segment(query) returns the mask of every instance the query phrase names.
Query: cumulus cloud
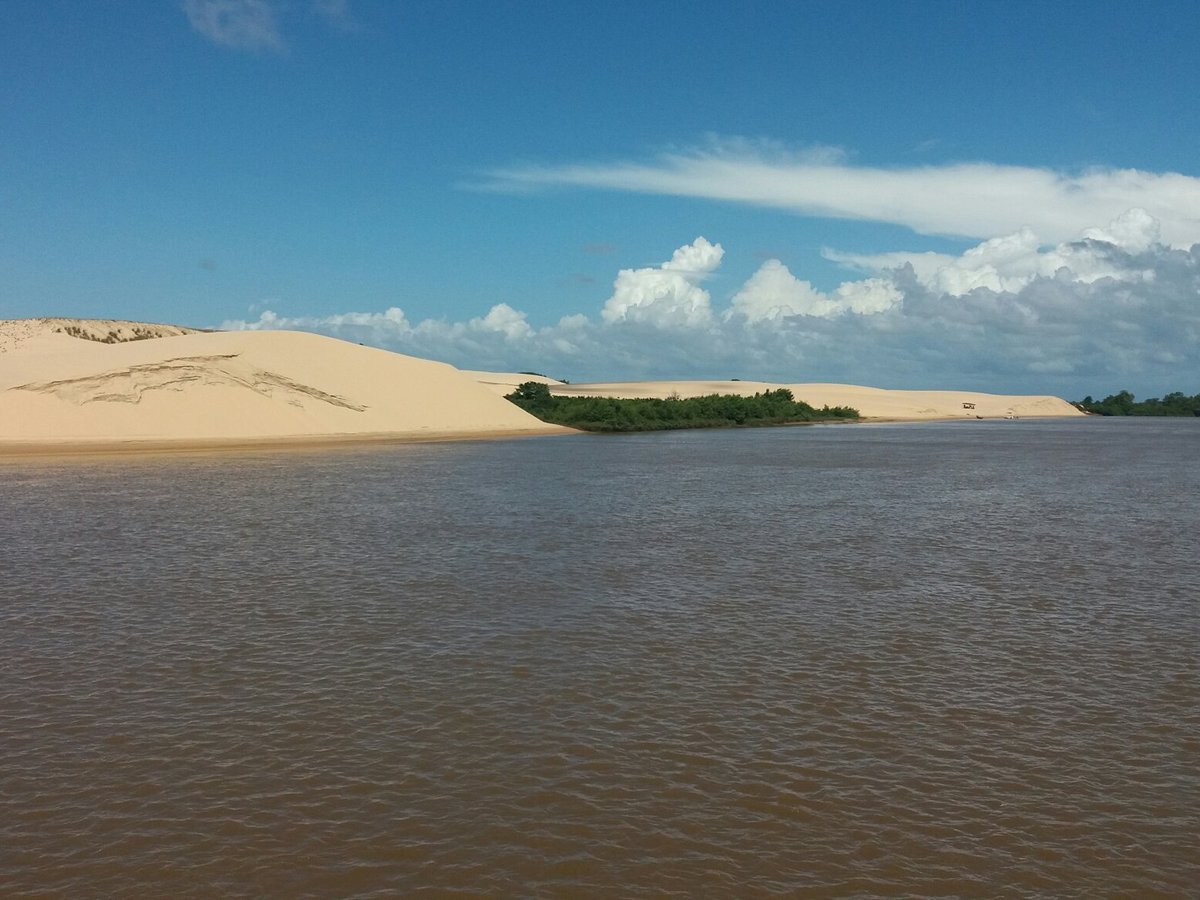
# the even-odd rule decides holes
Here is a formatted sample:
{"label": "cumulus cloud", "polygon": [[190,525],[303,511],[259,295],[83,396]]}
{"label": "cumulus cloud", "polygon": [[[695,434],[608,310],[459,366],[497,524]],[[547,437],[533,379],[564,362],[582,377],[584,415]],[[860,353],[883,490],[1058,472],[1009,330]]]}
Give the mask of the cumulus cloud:
{"label": "cumulus cloud", "polygon": [[890,282],[877,278],[841,284],[833,294],[826,294],[816,290],[808,281],[797,279],[781,261],[769,258],[734,296],[725,318],[739,316],[752,323],[798,316],[829,317],[846,313],[872,314],[884,311],[899,303],[902,295]]}
{"label": "cumulus cloud", "polygon": [[890,255],[852,260],[872,273],[825,293],[793,275],[779,259],[770,259],[716,308],[700,282],[717,272],[724,250],[702,238],[681,247],[661,266],[622,270],[597,318],[578,312],[541,327],[507,304],[496,304],[485,315],[461,321],[430,319],[412,322],[401,309],[317,317],[289,317],[267,310],[255,321],[224,322],[226,328],[289,328],[316,331],[476,369],[542,371],[580,381],[665,377],[736,377],[777,381],[838,381],[881,386],[1049,393],[1075,398],[1128,388],[1142,395],[1195,386],[1200,376],[1200,244],[1184,251],[1145,239],[1155,227],[1136,210],[1098,227],[1085,240],[1047,247],[1026,230],[986,241],[958,257]]}
{"label": "cumulus cloud", "polygon": [[1143,208],[1132,208],[1115,219],[1105,228],[1085,228],[1082,237],[1087,240],[1112,244],[1122,249],[1134,251],[1146,250],[1161,240],[1161,224]]}
{"label": "cumulus cloud", "polygon": [[600,315],[606,323],[641,322],[663,327],[678,327],[693,328],[708,325],[712,319],[709,293],[698,285],[720,265],[724,252],[720,244],[713,244],[699,236],[692,244],[677,248],[671,259],[657,267],[620,270],[614,285],[614,293],[607,301]]}
{"label": "cumulus cloud", "polygon": [[525,314],[517,311],[507,304],[501,303],[492,307],[482,319],[471,321],[478,321],[480,330],[495,332],[502,335],[509,340],[517,340],[527,338],[533,335],[533,329],[527,322]]}
{"label": "cumulus cloud", "polygon": [[491,187],[511,190],[556,187],[590,188],[711,199],[785,209],[806,216],[854,219],[899,224],[920,233],[982,238],[1018,232],[1025,228],[1054,243],[1085,238],[1096,223],[1110,221],[1131,208],[1140,208],[1160,223],[1162,240],[1181,249],[1200,241],[1200,179],[1176,173],[1156,173],[1130,169],[1092,168],[1076,173],[982,162],[885,169],[852,165],[835,152],[789,154],[774,147],[735,139],[698,149],[664,154],[650,161],[502,168],[489,173]]}
{"label": "cumulus cloud", "polygon": [[807,314],[823,314],[829,301],[807,281],[797,279],[779,259],[768,259],[733,297],[729,314],[740,316],[751,322],[779,319],[788,316]]}

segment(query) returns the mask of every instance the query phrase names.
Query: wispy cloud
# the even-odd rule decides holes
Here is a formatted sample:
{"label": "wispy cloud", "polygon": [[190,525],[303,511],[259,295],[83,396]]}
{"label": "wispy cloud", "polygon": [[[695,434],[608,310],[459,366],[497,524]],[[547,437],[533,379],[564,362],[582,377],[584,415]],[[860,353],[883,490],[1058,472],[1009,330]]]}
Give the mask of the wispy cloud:
{"label": "wispy cloud", "polygon": [[1176,173],[1157,173],[1127,169],[1093,168],[1077,173],[979,162],[900,168],[877,168],[853,165],[835,151],[787,153],[774,146],[736,140],[712,142],[703,148],[666,153],[648,161],[516,166],[491,170],[484,188],[515,191],[551,188],[586,188],[701,198],[779,208],[808,216],[866,220],[903,225],[921,233],[983,238],[1027,228],[1053,243],[1079,238],[1087,227],[1113,219],[1132,207],[1142,208],[1160,222],[1162,239],[1177,248],[1200,241],[1200,179]]}
{"label": "wispy cloud", "polygon": [[273,5],[265,0],[184,0],[183,8],[193,29],[206,38],[219,45],[239,50],[284,52],[286,44],[279,29],[276,11]]}
{"label": "wispy cloud", "polygon": [[779,259],[767,260],[743,286],[715,303],[701,283],[720,266],[723,249],[702,238],[681,247],[661,266],[621,270],[599,315],[578,312],[539,328],[521,312],[503,303],[468,321],[411,320],[398,308],[321,317],[291,317],[267,310],[257,320],[225,322],[225,328],[285,328],[316,331],[472,368],[545,371],[578,380],[665,377],[738,377],[780,381],[839,381],[897,387],[1053,392],[1070,397],[1128,387],[1140,393],[1179,389],[1200,376],[1200,245],[1183,251],[1150,239],[1154,222],[1135,211],[1101,230],[1108,235],[1042,249],[1036,236],[1022,232],[984,242],[963,255],[915,261],[910,257],[842,257],[845,262],[871,271],[825,294],[792,274]]}
{"label": "wispy cloud", "polygon": [[[216,44],[236,50],[286,52],[288,44],[280,24],[281,14],[292,11],[292,7],[278,0],[183,0],[183,9],[193,29],[201,35]],[[348,0],[310,0],[307,9],[319,22],[342,31],[357,31],[360,25],[352,14]]]}

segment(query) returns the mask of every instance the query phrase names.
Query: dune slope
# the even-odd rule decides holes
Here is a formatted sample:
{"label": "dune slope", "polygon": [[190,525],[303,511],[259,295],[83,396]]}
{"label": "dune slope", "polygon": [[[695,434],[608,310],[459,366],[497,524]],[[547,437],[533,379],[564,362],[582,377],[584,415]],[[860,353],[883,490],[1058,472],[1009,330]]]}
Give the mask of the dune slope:
{"label": "dune slope", "polygon": [[363,437],[414,438],[563,433],[568,430],[542,423],[450,366],[307,333],[289,332],[185,333],[113,344],[81,339],[46,327],[37,330],[25,321],[0,323],[0,334],[9,335],[8,349],[0,353],[0,445],[83,443],[106,445],[132,442],[221,444],[226,442]]}

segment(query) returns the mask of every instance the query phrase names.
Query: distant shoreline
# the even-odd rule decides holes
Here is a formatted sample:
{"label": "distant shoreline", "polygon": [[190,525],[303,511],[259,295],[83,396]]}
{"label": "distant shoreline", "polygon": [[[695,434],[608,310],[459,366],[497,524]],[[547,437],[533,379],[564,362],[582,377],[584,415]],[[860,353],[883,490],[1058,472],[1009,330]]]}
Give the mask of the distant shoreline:
{"label": "distant shoreline", "polygon": [[[454,443],[578,435],[593,438],[623,438],[635,435],[678,433],[682,431],[714,431],[821,426],[911,425],[989,421],[998,422],[1004,419],[966,419],[958,417],[938,418],[869,418],[782,423],[762,426],[730,426],[650,431],[600,433],[562,427],[558,430],[542,429],[515,429],[507,431],[455,431],[451,432],[311,435],[280,437],[212,439],[81,440],[45,441],[0,441],[0,465],[35,460],[62,461],[91,458],[141,458],[155,456],[202,456],[241,452],[310,452],[437,443]],[[1075,417],[1040,416],[1026,421],[1064,421]]]}

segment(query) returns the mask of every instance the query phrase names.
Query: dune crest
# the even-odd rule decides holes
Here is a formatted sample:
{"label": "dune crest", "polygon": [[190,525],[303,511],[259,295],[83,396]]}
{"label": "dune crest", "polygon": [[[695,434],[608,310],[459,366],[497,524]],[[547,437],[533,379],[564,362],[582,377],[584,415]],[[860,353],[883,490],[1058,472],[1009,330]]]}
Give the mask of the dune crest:
{"label": "dune crest", "polygon": [[13,320],[0,320],[0,353],[14,349],[29,340],[52,334],[61,334],[75,338],[111,344],[187,334],[202,333],[202,330],[183,326],[112,319],[78,319],[49,317],[44,318]]}

